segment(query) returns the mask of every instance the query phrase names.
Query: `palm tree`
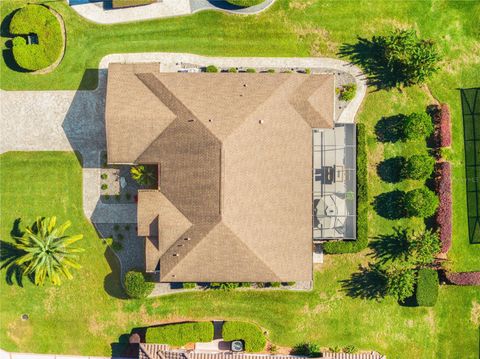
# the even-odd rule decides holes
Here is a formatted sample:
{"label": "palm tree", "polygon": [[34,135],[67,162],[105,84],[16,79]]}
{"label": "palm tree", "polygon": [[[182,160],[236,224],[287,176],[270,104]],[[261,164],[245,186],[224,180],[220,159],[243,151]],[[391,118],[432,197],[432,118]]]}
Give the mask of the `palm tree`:
{"label": "palm tree", "polygon": [[56,216],[50,218],[38,217],[32,226],[27,226],[24,233],[20,236],[14,236],[15,243],[12,245],[17,249],[18,253],[17,257],[9,263],[9,266],[17,266],[21,271],[23,275],[33,276],[35,285],[43,285],[48,278],[54,285],[60,285],[62,276],[68,279],[72,279],[71,268],[77,269],[81,267],[77,260],[77,253],[83,252],[83,249],[71,247],[72,244],[82,239],[84,235],[77,235],[69,236],[63,234],[71,224],[70,220],[56,227]]}

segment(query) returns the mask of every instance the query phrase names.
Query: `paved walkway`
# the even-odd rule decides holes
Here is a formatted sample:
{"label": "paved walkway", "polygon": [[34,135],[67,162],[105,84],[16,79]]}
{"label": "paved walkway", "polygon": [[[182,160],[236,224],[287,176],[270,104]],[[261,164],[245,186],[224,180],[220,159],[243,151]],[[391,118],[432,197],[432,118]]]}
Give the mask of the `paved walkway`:
{"label": "paved walkway", "polygon": [[99,357],[95,356],[80,356],[68,355],[46,354],[22,353],[13,353],[0,349],[0,359],[127,359],[125,358]]}
{"label": "paved walkway", "polygon": [[104,9],[103,2],[97,2],[71,6],[79,15],[93,22],[104,24],[109,24],[130,22],[172,17],[189,15],[200,11],[213,10],[236,14],[246,15],[257,14],[265,10],[273,4],[275,0],[266,0],[261,4],[247,8],[236,8],[235,6],[229,5],[224,0],[162,0],[149,5],[119,9]]}

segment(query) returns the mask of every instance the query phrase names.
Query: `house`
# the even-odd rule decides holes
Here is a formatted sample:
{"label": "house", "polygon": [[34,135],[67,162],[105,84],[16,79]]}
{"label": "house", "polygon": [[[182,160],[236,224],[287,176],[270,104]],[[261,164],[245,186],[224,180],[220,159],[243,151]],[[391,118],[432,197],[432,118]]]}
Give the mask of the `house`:
{"label": "house", "polygon": [[160,282],[279,282],[312,280],[312,247],[313,130],[334,128],[335,78],[329,74],[256,73],[160,73],[158,64],[110,64],[108,71],[106,114],[107,155],[109,164],[153,164],[158,166],[158,189],[138,191],[138,235],[145,238],[146,272],[156,272]]}

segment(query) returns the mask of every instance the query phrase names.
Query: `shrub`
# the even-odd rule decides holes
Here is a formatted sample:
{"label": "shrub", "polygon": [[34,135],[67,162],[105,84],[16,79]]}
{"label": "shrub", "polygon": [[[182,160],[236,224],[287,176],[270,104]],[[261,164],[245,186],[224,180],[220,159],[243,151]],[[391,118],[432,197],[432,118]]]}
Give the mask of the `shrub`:
{"label": "shrub", "polygon": [[353,354],[357,352],[359,350],[353,345],[348,345],[343,348],[343,352],[349,354]]}
{"label": "shrub", "polygon": [[433,132],[434,128],[431,117],[425,112],[421,113],[412,113],[404,117],[403,136],[406,140],[413,140],[421,138],[426,138],[430,136]]}
{"label": "shrub", "polygon": [[267,73],[275,73],[275,69],[269,69],[268,68]]}
{"label": "shrub", "polygon": [[439,202],[438,198],[435,193],[426,188],[422,188],[416,189],[410,191],[405,194],[404,203],[407,216],[423,217],[426,218],[432,216],[436,212]]}
{"label": "shrub", "polygon": [[256,69],[254,68],[247,68],[246,71],[248,73],[256,73]]}
{"label": "shrub", "polygon": [[245,350],[248,352],[262,352],[265,348],[266,344],[266,340],[265,336],[260,328],[255,324],[246,322],[234,321],[228,321],[224,323],[222,330],[222,336],[225,341],[242,340],[245,342]]}
{"label": "shrub", "polygon": [[235,5],[243,7],[248,7],[256,5],[261,3],[265,0],[227,0],[227,2],[232,4]]}
{"label": "shrub", "polygon": [[103,190],[107,190],[108,189],[108,185],[104,183],[104,184],[101,185],[101,189]]}
{"label": "shrub", "polygon": [[236,73],[238,72],[237,68],[233,67],[232,67],[228,69],[228,72],[231,73]]}
{"label": "shrub", "polygon": [[206,72],[209,73],[215,73],[219,72],[219,70],[216,66],[212,65],[210,65],[206,67]]}
{"label": "shrub", "polygon": [[112,238],[111,248],[116,251],[119,251],[123,249],[123,244],[120,242],[116,240],[113,240]]}
{"label": "shrub", "polygon": [[391,271],[387,271],[387,282],[386,293],[391,296],[402,302],[406,299],[412,296],[414,292],[415,279],[415,273],[412,269],[398,270],[394,269]]}
{"label": "shrub", "polygon": [[150,166],[139,165],[137,166],[133,166],[130,168],[130,172],[132,179],[136,181],[138,184],[142,185],[149,186],[153,185],[156,181],[156,176],[152,167]]}
{"label": "shrub", "polygon": [[367,247],[368,243],[368,213],[369,209],[368,188],[368,179],[366,137],[366,130],[364,124],[357,124],[357,198],[357,239],[353,241],[331,241],[323,244],[323,252],[330,254],[353,253],[359,252]]}
{"label": "shrub", "polygon": [[250,288],[252,284],[251,282],[244,282],[240,284],[240,287],[245,288]]}
{"label": "shrub", "polygon": [[108,178],[108,174],[106,173],[102,173],[100,177],[104,180]]}
{"label": "shrub", "polygon": [[435,160],[434,158],[428,155],[413,155],[404,161],[403,162],[403,168],[401,168],[401,177],[410,179],[419,180],[429,178],[434,170]]}
{"label": "shrub", "polygon": [[437,143],[440,147],[451,147],[451,117],[449,107],[446,103],[436,107],[433,112],[433,116],[435,124],[435,131],[436,135]]}
{"label": "shrub", "polygon": [[188,282],[184,282],[186,283],[182,283],[182,288],[185,289],[192,289],[196,288],[196,283]]}
{"label": "shrub", "polygon": [[228,282],[221,283],[213,282],[214,283],[210,283],[209,287],[212,289],[228,290],[232,290],[238,288],[240,285],[240,283]]}
{"label": "shrub", "polygon": [[417,305],[422,306],[434,306],[437,300],[438,294],[439,281],[437,271],[432,269],[427,268],[423,268],[418,271],[417,284],[415,295]]}
{"label": "shrub", "polygon": [[297,283],[295,282],[282,282],[282,285],[285,286],[293,286]]}
{"label": "shrub", "polygon": [[131,298],[146,298],[152,291],[154,287],[154,283],[146,282],[145,278],[143,273],[138,271],[130,271],[126,273],[124,281],[124,287],[127,295]]}
{"label": "shrub", "polygon": [[157,1],[155,0],[112,0],[111,4],[113,9],[129,7],[139,6],[151,4]]}
{"label": "shrub", "polygon": [[306,68],[305,70],[305,74],[311,74],[311,69],[310,68]]}
{"label": "shrub", "polygon": [[312,357],[316,357],[319,356],[321,349],[319,345],[314,343],[302,343],[293,347],[292,352],[292,354],[302,356]]}
{"label": "shrub", "polygon": [[270,285],[271,287],[276,288],[281,287],[281,282],[271,282]]}
{"label": "shrub", "polygon": [[54,63],[59,57],[64,46],[60,23],[55,16],[47,7],[42,5],[28,4],[17,11],[13,16],[10,23],[9,28],[10,33],[14,35],[36,34],[38,38],[38,44],[31,44],[27,45],[25,39],[21,36],[13,38],[13,56],[17,64],[22,68],[28,70],[33,71],[45,68]]}
{"label": "shrub", "polygon": [[430,230],[427,230],[419,235],[415,235],[409,236],[408,248],[409,262],[415,265],[428,265],[432,263],[440,251],[441,247],[439,238],[438,233]]}
{"label": "shrub", "polygon": [[447,272],[446,277],[451,284],[453,284],[463,286],[480,286],[480,272]]}
{"label": "shrub", "polygon": [[187,323],[170,324],[156,327],[150,327],[146,329],[145,339],[146,343],[160,343],[175,346],[183,346],[189,343],[202,342],[209,342],[213,340],[214,334],[214,328],[211,322],[191,322]]}
{"label": "shrub", "polygon": [[397,84],[402,84],[407,86],[415,84],[422,84],[438,70],[438,63],[440,60],[440,55],[434,42],[430,40],[419,39],[415,30],[401,30],[397,29],[387,36],[374,37],[372,41],[378,46],[379,50],[378,56],[380,56],[386,71],[387,71]]}
{"label": "shrub", "polygon": [[439,234],[441,245],[441,253],[447,253],[451,247],[452,237],[452,203],[451,180],[451,166],[449,162],[442,162],[437,166],[436,181],[436,191],[439,197],[439,205],[436,218],[437,225],[439,230]]}
{"label": "shrub", "polygon": [[349,83],[349,84],[342,86],[339,93],[340,100],[345,101],[352,101],[356,94],[357,87],[355,83]]}

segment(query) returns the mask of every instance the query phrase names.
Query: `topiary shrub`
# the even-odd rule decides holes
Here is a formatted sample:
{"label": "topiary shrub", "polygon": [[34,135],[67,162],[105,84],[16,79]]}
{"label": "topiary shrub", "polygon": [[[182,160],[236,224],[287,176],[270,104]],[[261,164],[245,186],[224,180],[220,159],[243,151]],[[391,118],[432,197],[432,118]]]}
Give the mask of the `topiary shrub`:
{"label": "topiary shrub", "polygon": [[254,68],[247,68],[246,71],[248,73],[256,73],[256,69]]}
{"label": "topiary shrub", "polygon": [[131,298],[139,299],[140,298],[145,298],[151,293],[154,288],[154,283],[146,281],[143,273],[138,271],[130,271],[126,273],[124,280],[124,287],[127,295]]}
{"label": "topiary shrub", "polygon": [[441,253],[447,253],[451,247],[452,237],[452,201],[451,178],[451,166],[449,162],[443,162],[438,165],[436,173],[436,191],[439,197],[439,205],[436,217],[437,226],[438,226],[441,245]]}
{"label": "topiary shrub", "polygon": [[414,217],[422,217],[426,218],[432,216],[436,211],[439,204],[439,200],[435,193],[426,188],[420,188],[409,191],[405,194],[404,203],[407,216]]}
{"label": "topiary shrub", "polygon": [[161,326],[147,328],[145,338],[146,343],[165,344],[176,346],[183,346],[190,343],[203,342],[209,342],[213,340],[214,334],[214,328],[211,322],[191,322],[187,323],[170,324]]}
{"label": "topiary shrub", "polygon": [[413,155],[405,160],[403,163],[403,168],[401,168],[401,177],[409,179],[420,180],[430,177],[433,172],[435,163],[435,159],[428,155]]}
{"label": "topiary shrub", "polygon": [[265,336],[260,328],[256,325],[252,323],[235,321],[228,321],[224,323],[222,330],[222,334],[223,340],[228,341],[239,340],[243,340],[245,344],[245,350],[248,352],[260,352],[264,351],[266,344],[266,340]]}
{"label": "topiary shrub", "polygon": [[431,117],[427,113],[423,112],[424,113],[412,113],[409,115],[405,116],[404,120],[403,133],[403,137],[407,140],[412,140],[429,137],[434,131],[434,126]]}
{"label": "topiary shrub", "polygon": [[219,72],[219,70],[216,66],[212,65],[208,65],[210,66],[207,66],[205,71],[208,73],[215,73]]}
{"label": "topiary shrub", "polygon": [[321,349],[319,345],[314,343],[302,343],[293,347],[291,354],[300,356],[313,357],[317,357],[320,355]]}
{"label": "topiary shrub", "polygon": [[437,271],[429,268],[423,268],[418,271],[417,280],[417,284],[415,294],[417,305],[422,306],[434,306],[437,301],[438,295],[439,281]]}
{"label": "topiary shrub", "polygon": [[368,171],[367,166],[368,162],[367,158],[366,137],[366,130],[364,124],[357,124],[357,160],[356,158],[357,166],[357,239],[353,241],[330,241],[323,244],[322,247],[324,252],[330,254],[355,253],[359,252],[366,248],[368,244],[368,213],[369,209],[368,188]]}
{"label": "topiary shrub", "polygon": [[[18,66],[26,70],[34,71],[46,68],[55,62],[61,54],[64,45],[63,40],[61,26],[58,20],[55,16],[47,7],[42,5],[28,4],[15,12],[10,22],[9,28],[9,32],[14,35],[20,35],[13,38],[12,45],[13,56]],[[38,39],[38,43],[27,44],[25,37],[30,34],[35,34]]]}

